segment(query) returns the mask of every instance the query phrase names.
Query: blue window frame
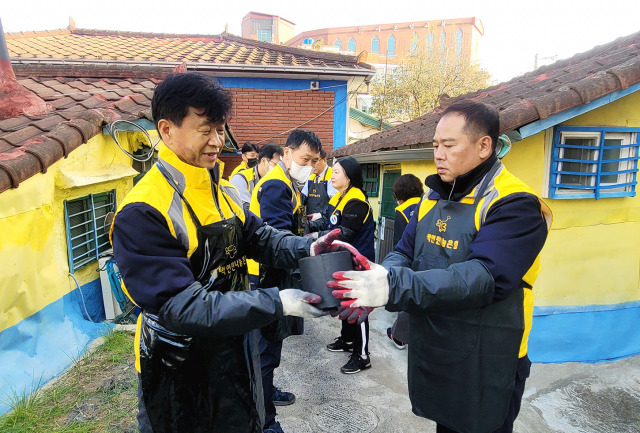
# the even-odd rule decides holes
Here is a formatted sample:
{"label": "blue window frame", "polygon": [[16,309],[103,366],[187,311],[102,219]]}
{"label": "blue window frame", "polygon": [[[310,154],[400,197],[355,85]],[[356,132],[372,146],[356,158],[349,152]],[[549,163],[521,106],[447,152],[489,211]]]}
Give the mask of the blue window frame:
{"label": "blue window frame", "polygon": [[303,41],[304,44],[307,45],[312,45],[314,43],[314,39],[312,38],[305,38]]}
{"label": "blue window frame", "polygon": [[446,36],[444,28],[441,33],[440,42],[440,50],[443,55],[445,53],[446,43]]}
{"label": "blue window frame", "polygon": [[395,56],[396,38],[392,35],[390,35],[387,41],[387,56]]}
{"label": "blue window frame", "polygon": [[371,44],[371,52],[375,54],[378,54],[379,52],[379,38],[376,36],[373,37]]}
{"label": "blue window frame", "polygon": [[338,47],[340,51],[342,51],[342,47],[343,47],[341,40],[339,38],[334,42],[334,46]]}
{"label": "blue window frame", "polygon": [[637,181],[638,158],[640,145],[640,128],[620,127],[585,127],[563,126],[555,129],[552,143],[549,197],[557,199],[589,198],[622,197],[635,196]]}
{"label": "blue window frame", "polygon": [[64,202],[64,208],[68,256],[70,273],[95,260],[104,252],[110,248],[109,235],[109,228],[105,226],[106,215],[110,212],[115,212],[115,190],[107,192],[95,194]]}
{"label": "blue window frame", "polygon": [[417,33],[415,31],[411,37],[410,46],[410,54],[413,55],[416,53],[418,46],[419,41],[419,37]]}
{"label": "blue window frame", "polygon": [[356,51],[356,42],[354,38],[352,37],[351,37],[348,42],[348,50],[354,52]]}
{"label": "blue window frame", "polygon": [[427,51],[428,52],[430,53],[433,47],[434,41],[434,37],[433,32],[429,32],[427,35],[426,39],[427,41],[426,45]]}
{"label": "blue window frame", "polygon": [[272,33],[270,29],[258,29],[257,32],[257,40],[259,41],[272,42]]}
{"label": "blue window frame", "polygon": [[462,52],[463,44],[463,33],[461,29],[458,29],[456,32],[455,54],[457,56],[461,56]]}

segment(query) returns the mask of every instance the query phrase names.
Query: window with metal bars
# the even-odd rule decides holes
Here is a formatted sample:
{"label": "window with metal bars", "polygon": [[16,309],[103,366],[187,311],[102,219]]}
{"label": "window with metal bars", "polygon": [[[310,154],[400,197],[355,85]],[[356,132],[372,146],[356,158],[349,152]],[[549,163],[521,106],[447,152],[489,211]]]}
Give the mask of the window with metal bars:
{"label": "window with metal bars", "polygon": [[554,134],[551,158],[550,185],[550,198],[595,198],[635,196],[635,187],[637,183],[637,169],[640,141],[640,128],[620,127],[572,127],[556,127]]}
{"label": "window with metal bars", "polygon": [[67,244],[70,273],[97,259],[104,252],[110,248],[109,237],[109,227],[105,227],[105,220],[108,212],[115,212],[115,190],[107,192],[95,194],[64,202],[65,220],[67,240]]}

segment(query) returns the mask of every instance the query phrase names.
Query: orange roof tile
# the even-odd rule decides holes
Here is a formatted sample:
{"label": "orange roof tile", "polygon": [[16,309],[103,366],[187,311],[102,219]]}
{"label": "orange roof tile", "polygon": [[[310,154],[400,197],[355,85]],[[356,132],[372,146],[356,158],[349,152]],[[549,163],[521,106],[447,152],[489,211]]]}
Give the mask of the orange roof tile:
{"label": "orange roof tile", "polygon": [[352,69],[361,70],[366,75],[373,68],[366,64],[358,62],[357,57],[295,48],[248,39],[225,33],[218,35],[184,35],[124,32],[80,29],[11,33],[6,34],[7,47],[11,57],[15,59],[39,58],[79,60],[90,61],[96,59],[135,62],[147,61],[178,62],[185,60],[189,63],[200,64],[206,63],[240,65],[260,65],[293,66],[338,69]]}

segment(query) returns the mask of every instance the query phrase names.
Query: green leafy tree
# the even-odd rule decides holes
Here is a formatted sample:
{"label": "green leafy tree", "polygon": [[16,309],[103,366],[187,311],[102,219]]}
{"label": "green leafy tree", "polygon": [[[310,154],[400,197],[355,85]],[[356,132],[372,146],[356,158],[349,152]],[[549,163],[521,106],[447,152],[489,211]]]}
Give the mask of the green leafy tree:
{"label": "green leafy tree", "polygon": [[454,56],[446,54],[449,50],[442,51],[434,46],[432,47],[417,47],[413,54],[401,56],[394,60],[395,68],[388,67],[386,76],[376,77],[373,82],[371,90],[372,98],[372,114],[386,121],[392,120],[407,121],[428,113],[439,105],[440,98],[444,96],[453,97],[486,87],[489,83],[490,77],[489,73],[475,65],[460,60]]}

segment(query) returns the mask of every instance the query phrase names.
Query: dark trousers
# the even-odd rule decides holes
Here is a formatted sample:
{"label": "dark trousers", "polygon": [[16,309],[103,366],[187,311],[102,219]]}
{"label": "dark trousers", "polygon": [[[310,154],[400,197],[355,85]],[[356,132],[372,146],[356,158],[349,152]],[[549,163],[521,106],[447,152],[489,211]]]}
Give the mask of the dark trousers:
{"label": "dark trousers", "polygon": [[369,323],[368,318],[361,324],[351,324],[346,320],[342,320],[341,338],[346,342],[353,342],[354,344],[353,353],[357,353],[364,357],[366,357],[369,353],[368,349],[369,335]]}
{"label": "dark trousers", "polygon": [[[517,417],[520,410],[522,398],[525,386],[526,377],[522,378],[516,375],[515,387],[511,397],[506,419],[501,427],[493,431],[492,433],[512,433],[514,421]],[[459,433],[455,431],[437,423],[436,433]]]}
{"label": "dark trousers", "polygon": [[277,342],[273,342],[266,339],[261,335],[259,340],[260,360],[261,364],[262,382],[264,395],[265,417],[265,421],[264,428],[268,427],[275,423],[276,409],[273,403],[273,384],[274,370],[280,365],[282,346],[282,341]]}
{"label": "dark trousers", "polygon": [[141,376],[142,375],[138,374],[138,412],[137,417],[139,432],[142,433],[153,433],[153,429],[150,422],[146,409],[143,398],[142,383]]}

